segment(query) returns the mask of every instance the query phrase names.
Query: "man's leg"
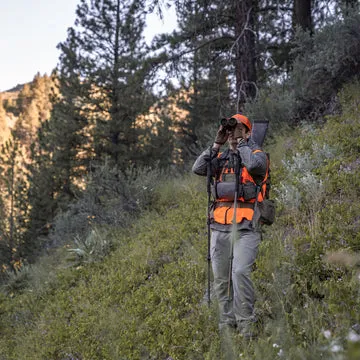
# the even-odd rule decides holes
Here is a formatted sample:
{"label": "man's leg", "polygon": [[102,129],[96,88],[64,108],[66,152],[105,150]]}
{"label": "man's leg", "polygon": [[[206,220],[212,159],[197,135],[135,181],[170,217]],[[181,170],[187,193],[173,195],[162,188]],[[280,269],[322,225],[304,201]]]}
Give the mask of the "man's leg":
{"label": "man's leg", "polygon": [[214,287],[219,305],[219,327],[220,329],[226,326],[235,326],[236,323],[233,311],[232,293],[229,300],[228,291],[228,282],[230,261],[229,261],[231,241],[231,233],[217,231],[213,230],[211,238],[211,256],[214,279]]}
{"label": "man's leg", "polygon": [[255,321],[254,310],[254,306],[255,298],[253,284],[251,278],[251,274],[252,268],[255,262],[261,240],[261,233],[251,230],[242,230],[238,232],[239,235],[234,244],[234,256],[232,274],[234,297],[234,314],[239,328],[246,326],[249,323]]}

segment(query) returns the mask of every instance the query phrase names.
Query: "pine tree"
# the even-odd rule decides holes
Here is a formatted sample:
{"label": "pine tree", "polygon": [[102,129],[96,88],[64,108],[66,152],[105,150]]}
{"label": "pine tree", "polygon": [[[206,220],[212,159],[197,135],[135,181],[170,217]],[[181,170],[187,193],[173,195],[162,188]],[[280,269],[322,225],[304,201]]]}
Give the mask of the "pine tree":
{"label": "pine tree", "polygon": [[46,74],[42,76],[38,72],[35,76],[31,84],[32,95],[33,101],[36,105],[38,113],[38,117],[33,123],[33,127],[37,129],[41,123],[50,118],[50,114],[52,107],[51,97],[55,88],[55,78],[50,77]]}
{"label": "pine tree", "polygon": [[78,98],[76,92],[76,82],[72,79],[70,87],[59,96],[53,106],[50,121],[42,126],[43,134],[42,147],[49,151],[51,159],[49,171],[53,174],[53,185],[56,190],[58,206],[63,209],[73,200],[78,188],[78,183],[86,172],[89,166],[91,149],[89,149],[88,120],[85,113],[82,110],[82,104],[78,102]]}
{"label": "pine tree", "polygon": [[255,56],[249,56],[250,50],[241,54],[244,44],[249,44],[249,48],[254,54],[254,37],[247,35],[253,31],[247,17],[240,12],[237,7],[239,2],[235,1],[203,1],[186,0],[177,2],[177,10],[179,29],[169,36],[163,35],[156,38],[154,44],[154,48],[170,47],[169,55],[163,58],[172,61],[174,77],[178,76],[183,91],[179,92],[183,98],[181,105],[188,114],[187,118],[180,122],[177,137],[180,141],[180,149],[184,162],[198,151],[194,147],[199,139],[198,135],[218,124],[221,117],[227,116],[241,107],[245,100],[254,96],[256,78],[255,63]]}
{"label": "pine tree", "polygon": [[113,163],[125,169],[132,163],[143,163],[145,155],[139,143],[139,137],[142,131],[136,127],[136,118],[145,111],[154,100],[146,86],[146,78],[147,74],[143,65],[146,53],[146,48],[143,41],[142,34],[145,24],[144,0],[97,0],[89,2],[82,0],[77,10],[76,27],[69,30],[67,40],[59,46],[62,52],[60,63],[60,91],[65,94],[70,90],[64,86],[64,80],[72,83],[74,76],[79,79],[73,96],[78,99],[87,118],[94,127],[91,132],[94,138],[93,149],[97,160],[109,157]]}
{"label": "pine tree", "polygon": [[28,149],[36,137],[36,133],[42,122],[49,119],[52,106],[52,103],[50,98],[55,88],[54,80],[50,78],[46,75],[42,76],[38,72],[35,76],[32,82],[24,85],[23,89],[20,92],[17,100],[18,106],[18,111],[19,115],[14,128],[16,135],[21,141]]}
{"label": "pine tree", "polygon": [[[7,230],[5,204],[4,205],[1,195],[0,197],[0,264],[1,270],[4,270],[8,268],[10,264],[11,260],[11,250],[9,247],[8,241]],[[0,279],[1,281],[1,277],[0,275]]]}
{"label": "pine tree", "polygon": [[[198,74],[203,74],[216,63],[220,74],[227,73],[231,83],[233,102],[240,111],[244,102],[256,96],[256,83],[257,79],[255,46],[256,40],[256,17],[258,6],[258,1],[237,1],[233,0],[223,1],[216,0],[208,1],[200,1],[186,0],[179,3],[177,8],[179,16],[180,34],[172,40],[178,43],[177,56],[181,58],[192,52],[196,63],[200,66]],[[188,42],[187,50],[181,49]]]}
{"label": "pine tree", "polygon": [[53,152],[52,145],[49,141],[49,121],[44,121],[38,131],[37,141],[31,145],[31,161],[27,168],[28,172],[27,180],[29,184],[28,197],[29,209],[29,219],[24,237],[22,251],[31,262],[41,250],[52,225],[59,203],[63,198],[60,191],[59,186],[55,181],[56,178],[54,174],[57,169],[52,162],[52,158]]}
{"label": "pine tree", "polygon": [[16,107],[17,113],[14,114],[17,116],[25,110],[27,106],[29,106],[32,100],[32,93],[30,83],[26,83],[21,90],[16,100]]}
{"label": "pine tree", "polygon": [[3,209],[5,217],[5,227],[3,230],[3,236],[10,252],[12,254],[9,260],[14,262],[18,260],[19,252],[28,219],[27,186],[25,179],[22,149],[19,139],[12,133],[11,138],[1,147],[0,164],[0,181]]}
{"label": "pine tree", "polygon": [[237,1],[235,0],[229,10],[231,11],[228,15],[234,14],[233,18],[234,36],[235,40],[232,46],[232,48],[235,65],[236,89],[237,100],[236,103],[237,111],[243,111],[244,104],[249,100],[253,99],[256,95],[257,74],[256,69],[256,52],[255,50],[256,34],[255,22],[258,5],[257,1],[249,0]]}
{"label": "pine tree", "polygon": [[38,125],[39,114],[38,109],[33,99],[24,109],[20,114],[16,122],[14,127],[14,131],[21,142],[29,147],[32,141]]}
{"label": "pine tree", "polygon": [[0,95],[0,145],[6,141],[10,133],[9,126],[8,128],[7,121],[7,117],[5,109],[3,105],[3,100],[1,94]]}
{"label": "pine tree", "polygon": [[150,109],[149,113],[140,118],[138,124],[138,128],[146,128],[151,130],[144,133],[143,137],[140,138],[143,152],[149,160],[147,165],[154,165],[154,163],[161,168],[168,168],[172,163],[180,161],[176,153],[175,144],[175,130],[174,117],[172,112],[173,102],[174,99],[168,98],[164,98],[160,100]]}
{"label": "pine tree", "polygon": [[146,52],[142,40],[145,13],[143,8],[144,2],[139,0],[127,1],[114,0],[90,1],[82,0],[77,10],[77,18],[74,27],[69,29],[67,39],[59,45],[61,52],[59,64],[55,77],[57,86],[52,97],[52,112],[49,120],[42,123],[38,133],[38,140],[32,147],[32,162],[29,168],[29,202],[31,206],[31,216],[25,240],[29,247],[41,244],[42,239],[46,236],[56,214],[61,210],[65,210],[81,191],[83,175],[91,169],[93,162],[100,161],[108,157],[112,163],[124,170],[131,164],[145,163],[147,155],[145,149],[149,149],[149,136],[145,128],[136,125],[138,115],[143,113],[153,101],[153,97],[146,87],[146,70],[143,64]]}

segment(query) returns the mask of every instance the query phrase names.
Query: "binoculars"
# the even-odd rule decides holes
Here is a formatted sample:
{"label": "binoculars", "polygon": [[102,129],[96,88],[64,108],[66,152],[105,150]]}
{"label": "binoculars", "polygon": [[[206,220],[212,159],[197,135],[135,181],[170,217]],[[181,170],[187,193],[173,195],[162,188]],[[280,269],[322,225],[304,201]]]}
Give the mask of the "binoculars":
{"label": "binoculars", "polygon": [[228,130],[232,130],[237,124],[237,120],[234,118],[222,118],[220,121],[220,123],[223,127],[224,129]]}

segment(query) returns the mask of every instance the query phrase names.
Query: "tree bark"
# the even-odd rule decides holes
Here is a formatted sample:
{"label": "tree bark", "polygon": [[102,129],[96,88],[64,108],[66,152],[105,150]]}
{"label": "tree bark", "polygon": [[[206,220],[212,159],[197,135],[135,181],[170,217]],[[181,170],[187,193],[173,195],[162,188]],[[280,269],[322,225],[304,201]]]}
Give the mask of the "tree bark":
{"label": "tree bark", "polygon": [[312,24],[311,7],[311,0],[294,0],[293,19],[293,23],[294,31],[298,25],[299,26],[305,31],[309,31],[311,35],[313,32]]}
{"label": "tree bark", "polygon": [[237,98],[237,111],[242,111],[245,103],[256,96],[256,79],[257,81],[256,67],[255,42],[256,38],[254,28],[255,20],[256,4],[257,2],[253,0],[244,0],[240,1],[235,1],[235,38],[236,38],[234,46],[235,60],[236,88]]}

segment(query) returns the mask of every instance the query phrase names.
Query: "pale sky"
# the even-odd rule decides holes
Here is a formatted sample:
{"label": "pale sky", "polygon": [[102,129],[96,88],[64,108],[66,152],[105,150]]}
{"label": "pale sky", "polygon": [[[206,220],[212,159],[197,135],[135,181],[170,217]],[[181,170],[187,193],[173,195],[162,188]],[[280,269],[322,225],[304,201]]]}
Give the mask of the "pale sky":
{"label": "pale sky", "polygon": [[[32,81],[37,72],[49,75],[57,64],[60,53],[56,46],[66,39],[68,28],[74,25],[76,8],[80,0],[0,0],[0,92],[8,90],[20,84]],[[146,39],[152,38],[154,34],[162,32],[170,32],[175,26],[176,21],[174,11],[164,13],[164,21],[160,20],[155,14],[149,17],[149,25],[146,32]]]}

